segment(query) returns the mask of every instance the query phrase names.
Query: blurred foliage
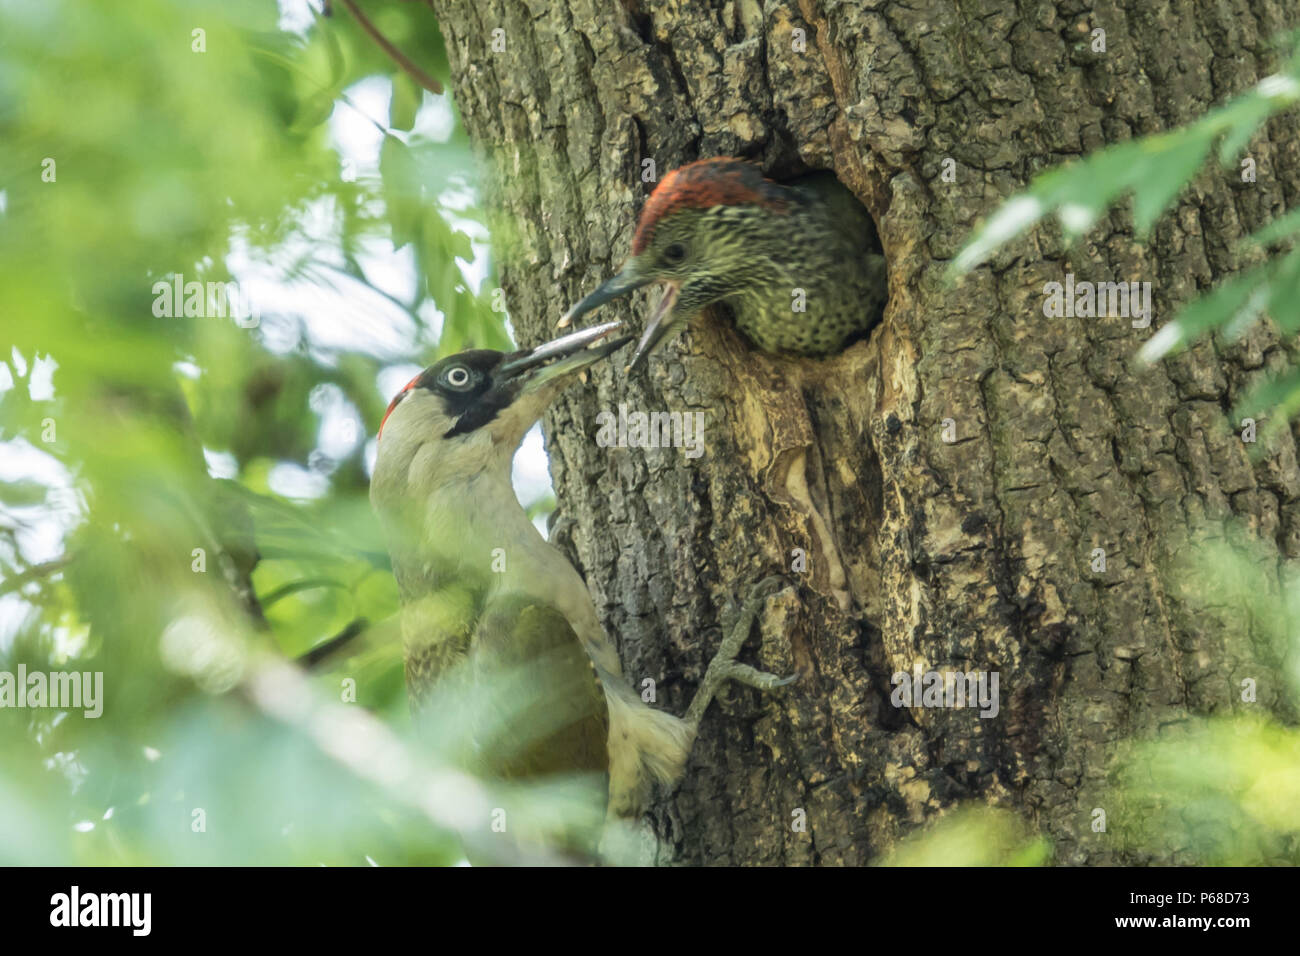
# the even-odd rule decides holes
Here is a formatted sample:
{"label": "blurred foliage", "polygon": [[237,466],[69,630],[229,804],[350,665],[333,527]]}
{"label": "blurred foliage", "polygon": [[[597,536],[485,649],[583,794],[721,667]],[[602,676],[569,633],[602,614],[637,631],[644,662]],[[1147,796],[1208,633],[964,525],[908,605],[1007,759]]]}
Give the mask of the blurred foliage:
{"label": "blurred foliage", "polygon": [[967,807],[944,815],[931,826],[906,839],[892,852],[886,855],[877,865],[896,867],[935,866],[1040,866],[1050,861],[1052,848],[1045,838],[1034,835],[1024,823],[1012,813],[985,807]]}
{"label": "blurred foliage", "polygon": [[[1180,861],[1215,865],[1300,864],[1300,730],[1294,724],[1300,705],[1300,567],[1276,569],[1267,549],[1240,531],[1226,540],[1204,546],[1184,560],[1184,572],[1200,583],[1203,611],[1227,607],[1245,609],[1267,669],[1239,668],[1228,676],[1237,699],[1219,715],[1168,724],[1155,738],[1130,742],[1124,749],[1114,779],[1126,809],[1113,822],[1121,838],[1135,848],[1155,846],[1176,850]],[[1267,585],[1280,574],[1280,586]]]}
{"label": "blurred foliage", "polygon": [[[1183,864],[1230,866],[1300,865],[1300,731],[1294,720],[1300,709],[1300,567],[1283,567],[1279,584],[1269,586],[1279,573],[1267,548],[1239,529],[1224,540],[1206,543],[1180,560],[1178,569],[1207,617],[1224,608],[1247,614],[1263,668],[1238,668],[1226,676],[1237,699],[1219,713],[1165,722],[1157,733],[1120,742],[1109,777],[1087,822],[1096,844],[1118,840],[1135,861],[1157,854]],[[944,814],[877,863],[888,866],[1034,866],[1055,862],[1053,847],[1012,814],[986,807],[967,806]],[[1097,808],[1105,811],[1105,830],[1095,829]]]}
{"label": "blurred foliage", "polygon": [[[462,785],[457,806],[405,790],[390,772],[409,734],[391,570],[365,495],[373,437],[391,393],[417,368],[466,346],[510,347],[505,313],[492,310],[494,281],[471,148],[449,98],[420,89],[339,4],[328,17],[304,0],[136,0],[128,5],[79,0],[0,1],[0,671],[103,672],[103,716],[72,710],[0,708],[0,863],[449,863],[460,859],[456,820],[482,820],[498,798]],[[370,21],[426,72],[448,85],[448,65],[436,22],[424,4],[366,0]],[[362,635],[320,669],[310,711],[340,734],[323,740],[303,709],[276,714],[267,681],[286,699],[297,693],[273,662],[295,657],[349,629]],[[178,281],[226,284],[251,310],[222,308],[205,296],[159,304]],[[384,767],[354,762],[354,738],[393,756]]]}
{"label": "blurred foliage", "polygon": [[1175,850],[1179,861],[1211,865],[1300,865],[1300,732],[1259,716],[1195,720],[1131,750],[1120,775],[1130,810],[1117,830],[1133,847],[1158,846]]}
{"label": "blurred foliage", "polygon": [[[86,0],[0,1],[0,670],[103,672],[102,717],[75,710],[0,708],[0,864],[456,863],[463,853],[455,832],[485,833],[488,812],[504,806],[529,853],[539,849],[528,835],[592,823],[599,812],[581,785],[494,793],[450,765],[464,733],[450,713],[446,746],[433,756],[409,745],[393,579],[366,497],[368,455],[389,394],[417,367],[469,345],[509,347],[506,317],[495,305],[472,152],[449,98],[421,90],[338,5],[330,18],[291,0],[142,0],[113,6]],[[1242,853],[1294,853],[1295,732],[1253,718],[1250,724],[1212,724],[1141,759],[1144,791],[1251,835]],[[1043,863],[1050,849],[1005,813],[957,812],[897,850],[890,863]],[[363,5],[377,28],[429,74],[448,84],[446,53],[427,7],[398,0],[369,0]],[[158,313],[159,292],[180,275],[184,282],[234,282],[256,307],[253,315]],[[1256,91],[1185,141],[1229,131],[1228,143],[1282,101],[1277,91]],[[305,679],[281,663],[354,632],[360,635]],[[1038,188],[1039,215],[1079,204],[1060,177]],[[1236,843],[1214,832],[1204,850],[1211,859],[1238,859]],[[1145,190],[1141,146],[1127,144],[1130,187]],[[1173,195],[1166,175],[1140,215],[1152,218]],[[1001,239],[1030,223],[994,220]],[[1091,216],[1116,192],[1087,194]],[[1290,219],[1260,241],[1285,237],[1300,223]],[[1278,265],[1270,283],[1297,269]]]}
{"label": "blurred foliage", "polygon": [[[1285,37],[1279,46],[1288,53],[1279,72],[1193,123],[1177,129],[1111,145],[1079,161],[1038,174],[1025,191],[1009,199],[978,228],[951,264],[951,276],[972,270],[1045,217],[1054,216],[1068,245],[1087,234],[1111,205],[1131,194],[1133,223],[1138,237],[1144,236],[1202,166],[1216,145],[1219,164],[1232,170],[1239,155],[1272,116],[1300,105],[1300,30]],[[1218,330],[1231,343],[1263,317],[1269,316],[1287,340],[1293,340],[1300,327],[1300,218],[1300,208],[1294,209],[1241,242],[1241,252],[1277,246],[1278,254],[1230,279],[1185,307],[1142,346],[1138,361],[1151,364]],[[1300,370],[1294,367],[1248,391],[1232,414],[1233,419],[1266,417],[1255,452],[1260,455],[1268,446],[1268,438],[1289,427],[1289,420],[1300,411]]]}

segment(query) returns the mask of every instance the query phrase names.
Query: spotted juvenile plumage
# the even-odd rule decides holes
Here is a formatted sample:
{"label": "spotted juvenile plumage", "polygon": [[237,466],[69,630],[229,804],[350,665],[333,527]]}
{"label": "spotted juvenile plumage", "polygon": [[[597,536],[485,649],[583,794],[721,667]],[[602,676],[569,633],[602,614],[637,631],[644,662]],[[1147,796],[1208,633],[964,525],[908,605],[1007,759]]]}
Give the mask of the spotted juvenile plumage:
{"label": "spotted juvenile plumage", "polygon": [[834,353],[877,323],[887,294],[884,256],[871,251],[874,232],[869,216],[852,194],[829,173],[815,173],[787,186],[767,180],[755,164],[725,157],[688,163],[665,176],[643,208],[632,243],[632,254],[620,273],[572,308],[562,324],[640,286],[657,282],[667,287],[662,302],[647,324],[634,365],[674,328],[715,302],[729,305],[738,329],[761,350],[819,357]]}

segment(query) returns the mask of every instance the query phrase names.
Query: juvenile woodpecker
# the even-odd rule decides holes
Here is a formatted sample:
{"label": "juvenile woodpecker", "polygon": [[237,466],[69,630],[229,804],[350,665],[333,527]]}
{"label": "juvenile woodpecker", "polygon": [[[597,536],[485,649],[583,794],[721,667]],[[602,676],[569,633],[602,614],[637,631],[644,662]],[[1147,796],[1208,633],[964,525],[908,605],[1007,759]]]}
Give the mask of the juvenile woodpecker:
{"label": "juvenile woodpecker", "polygon": [[588,772],[608,774],[608,816],[637,817],[652,782],[670,785],[679,778],[701,716],[721,684],[731,678],[766,690],[788,682],[734,661],[767,595],[761,585],[740,608],[683,719],[647,706],[623,680],[616,650],[604,632],[583,579],[541,535],[518,502],[511,483],[512,456],[529,428],[575,375],[631,340],[629,336],[595,346],[620,323],[614,322],[577,332],[530,351],[475,350],[448,357],[419,374],[393,399],[381,424],[370,497],[385,532],[403,606],[401,619],[408,690],[417,717],[445,686],[470,687],[506,680],[507,711],[482,741],[478,759],[486,774],[510,779]]}
{"label": "juvenile woodpecker", "polygon": [[875,325],[887,295],[885,257],[870,251],[875,226],[856,198],[829,173],[814,173],[788,186],[765,180],[757,164],[732,158],[710,158],[691,163],[667,173],[644,206],[632,242],[632,254],[620,272],[572,307],[560,321],[561,327],[605,303],[653,282],[666,288],[646,326],[629,368],[635,368],[672,330],[715,302],[729,305],[739,330],[762,350],[818,357],[839,351],[851,337]]}

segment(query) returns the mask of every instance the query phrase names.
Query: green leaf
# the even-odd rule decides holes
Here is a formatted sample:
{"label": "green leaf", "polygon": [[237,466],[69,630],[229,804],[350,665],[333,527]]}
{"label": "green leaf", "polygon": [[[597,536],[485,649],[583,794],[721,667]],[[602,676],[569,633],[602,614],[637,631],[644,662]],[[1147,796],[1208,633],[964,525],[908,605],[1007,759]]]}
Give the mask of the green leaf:
{"label": "green leaf", "polygon": [[1041,218],[1045,211],[1043,201],[1032,195],[1020,195],[1004,203],[956,256],[949,270],[950,276],[967,272],[984,262],[995,250],[1015,236],[1028,229]]}
{"label": "green leaf", "polygon": [[1293,335],[1300,330],[1300,251],[1294,251],[1273,264],[1274,272],[1267,288],[1267,301],[1264,307],[1281,330],[1288,335]]}
{"label": "green leaf", "polygon": [[1242,245],[1266,245],[1300,234],[1300,207],[1297,207],[1241,241]]}
{"label": "green leaf", "polygon": [[1254,94],[1233,103],[1219,111],[1220,117],[1226,121],[1229,127],[1220,144],[1218,155],[1221,163],[1226,166],[1231,165],[1240,151],[1255,134],[1259,127],[1275,110],[1270,98]]}
{"label": "green leaf", "polygon": [[405,73],[399,71],[393,75],[389,114],[389,124],[393,129],[408,131],[412,129],[422,100],[423,90]]}
{"label": "green leaf", "polygon": [[312,94],[300,102],[289,130],[295,134],[305,134],[325,123],[331,116],[336,104],[335,92],[330,89],[324,89]]}
{"label": "green leaf", "polygon": [[340,89],[345,82],[347,70],[346,58],[335,28],[329,20],[318,16],[315,20],[313,31],[313,38],[318,38],[324,43],[329,70],[329,86]]}
{"label": "green leaf", "polygon": [[[1300,102],[1300,76],[1284,73],[1266,78],[1251,90],[1185,128],[1110,146],[1076,163],[1039,174],[1024,192],[1008,199],[967,242],[948,270],[949,277],[971,270],[991,257],[997,249],[1033,226],[1042,216],[1055,213],[1067,243],[1086,233],[1114,200],[1130,190],[1134,195],[1134,224],[1138,234],[1146,234],[1203,163],[1217,137],[1222,136],[1219,153],[1222,162],[1229,162],[1269,116]],[[1289,70],[1300,70],[1299,56],[1292,59]]]}
{"label": "green leaf", "polygon": [[1265,300],[1258,293],[1269,276],[1268,267],[1260,267],[1221,285],[1212,292],[1191,303],[1144,344],[1137,356],[1139,362],[1150,364],[1182,348],[1189,342],[1206,331],[1225,325],[1248,307],[1256,314],[1264,308]]}
{"label": "green leaf", "polygon": [[1067,242],[1085,234],[1095,223],[1113,199],[1121,193],[1129,181],[1149,160],[1144,156],[1141,141],[1131,141],[1117,144],[1099,152],[1076,164],[1044,174],[1030,191],[1036,191],[1048,208],[1054,210]]}
{"label": "green leaf", "polygon": [[1208,129],[1194,127],[1171,134],[1142,140],[1142,161],[1136,165],[1125,179],[1127,185],[1131,184],[1134,192],[1134,223],[1139,234],[1146,234],[1155,222],[1203,163],[1212,145],[1213,135]]}
{"label": "green leaf", "polygon": [[1250,390],[1233,410],[1233,421],[1239,423],[1245,418],[1263,419],[1264,423],[1259,432],[1258,441],[1252,451],[1252,457],[1261,457],[1267,453],[1275,437],[1289,428],[1290,419],[1300,410],[1300,369],[1291,368],[1283,374],[1267,380]]}
{"label": "green leaf", "polygon": [[424,200],[417,166],[407,146],[397,137],[390,135],[385,137],[381,147],[379,164],[387,212],[392,229],[392,237],[395,248],[399,249],[418,238]]}

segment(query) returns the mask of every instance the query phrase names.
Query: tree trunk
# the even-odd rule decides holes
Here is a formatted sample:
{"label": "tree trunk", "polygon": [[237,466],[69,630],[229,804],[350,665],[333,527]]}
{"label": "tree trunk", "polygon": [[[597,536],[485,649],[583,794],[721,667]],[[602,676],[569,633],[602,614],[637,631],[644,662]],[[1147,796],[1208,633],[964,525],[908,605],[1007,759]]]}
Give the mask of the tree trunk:
{"label": "tree trunk", "polygon": [[[545,340],[564,309],[620,267],[645,196],[644,159],[659,174],[700,156],[754,157],[774,177],[831,168],[874,216],[890,266],[890,299],[881,325],[841,355],[820,361],[769,357],[750,350],[719,314],[707,314],[635,374],[608,367],[565,395],[545,423],[567,546],[585,576],[635,687],[652,678],[659,704],[681,714],[716,643],[723,601],[777,571],[798,585],[774,600],[746,654],[763,669],[799,674],[798,683],[769,697],[741,688],[708,712],[682,788],[656,806],[656,823],[674,861],[695,864],[863,864],[961,801],[1010,807],[1050,837],[1059,864],[1173,861],[1175,846],[1138,851],[1091,828],[1094,807],[1118,820],[1126,810],[1107,786],[1119,742],[1192,716],[1241,707],[1239,682],[1276,665],[1240,610],[1202,608],[1188,577],[1171,560],[1243,521],[1266,550],[1265,586],[1276,587],[1276,560],[1300,554],[1300,484],[1293,437],[1256,465],[1224,412],[1282,353],[1263,330],[1230,347],[1211,342],[1147,372],[1129,369],[1134,351],[1186,301],[1244,265],[1232,243],[1300,197],[1300,140],[1293,117],[1274,121],[1251,147],[1259,181],[1242,184],[1235,169],[1207,169],[1143,244],[1126,213],[1114,213],[1072,250],[1044,227],[955,287],[942,274],[972,227],[1042,168],[1114,142],[1179,125],[1254,83],[1274,67],[1269,41],[1298,16],[1286,0],[1079,3],[948,2],[597,3],[592,0],[431,0],[448,44],[458,107],[488,162],[503,287],[522,342]],[[1081,280],[1153,282],[1155,321],[1137,330],[1128,318],[1044,318],[1043,285],[1069,273]],[[622,403],[632,411],[703,411],[706,453],[598,447],[595,416]],[[920,670],[997,671],[1001,710],[895,708],[891,675]],[[649,297],[609,310],[642,326]],[[1260,680],[1262,706],[1281,708],[1278,684]],[[1105,29],[1106,52],[1094,52],[1092,29]]]}

